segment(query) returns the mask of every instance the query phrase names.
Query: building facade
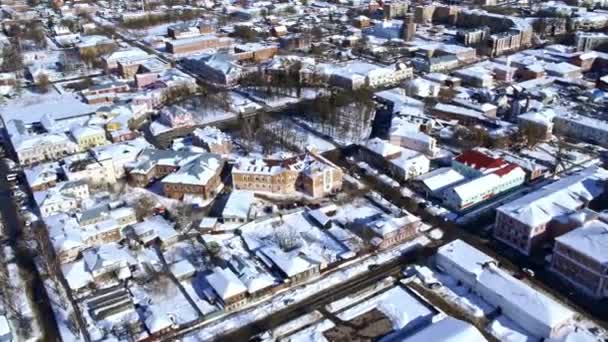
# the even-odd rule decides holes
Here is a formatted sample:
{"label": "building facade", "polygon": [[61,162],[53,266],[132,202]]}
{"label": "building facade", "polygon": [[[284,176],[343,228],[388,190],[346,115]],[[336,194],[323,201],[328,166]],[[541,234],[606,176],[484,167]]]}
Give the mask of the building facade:
{"label": "building facade", "polygon": [[601,214],[598,219],[587,222],[581,226],[557,238],[553,249],[553,253],[551,261],[551,270],[560,276],[564,280],[572,285],[581,292],[595,299],[600,299],[608,297],[608,256],[603,248],[608,242],[608,227],[606,214]]}

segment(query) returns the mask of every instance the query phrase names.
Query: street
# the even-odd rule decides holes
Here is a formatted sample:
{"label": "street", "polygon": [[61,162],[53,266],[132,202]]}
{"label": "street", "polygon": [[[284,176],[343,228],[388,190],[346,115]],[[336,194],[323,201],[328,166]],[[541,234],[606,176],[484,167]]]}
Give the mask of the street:
{"label": "street", "polygon": [[27,274],[26,281],[26,288],[22,290],[31,294],[32,301],[38,305],[34,305],[35,315],[38,319],[45,341],[56,341],[60,340],[54,315],[51,308],[47,294],[40,276],[34,262],[33,255],[24,246],[20,240],[23,229],[22,223],[11,193],[11,186],[7,181],[6,176],[9,172],[4,162],[0,162],[0,200],[2,203],[0,210],[2,214],[4,230],[3,232],[7,243],[14,249],[17,264],[23,273]]}

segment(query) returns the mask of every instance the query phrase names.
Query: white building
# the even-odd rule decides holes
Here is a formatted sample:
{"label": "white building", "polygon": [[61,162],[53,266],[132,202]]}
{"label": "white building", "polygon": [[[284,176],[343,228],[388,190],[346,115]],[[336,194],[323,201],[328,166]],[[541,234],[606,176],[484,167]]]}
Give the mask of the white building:
{"label": "white building", "polygon": [[415,96],[424,98],[429,97],[438,97],[440,89],[440,84],[426,79],[420,78],[416,78],[407,82],[405,86],[406,91],[409,96]]}
{"label": "white building", "polygon": [[7,124],[6,128],[11,141],[11,143],[20,163],[27,164],[48,160],[54,160],[64,156],[77,152],[79,149],[78,145],[73,142],[63,133],[48,133],[36,134],[30,133],[28,129],[21,120],[10,120]]}
{"label": "white building", "polygon": [[526,175],[523,169],[516,164],[509,163],[488,150],[484,149],[476,149],[463,152],[452,161],[452,168],[460,174],[470,179],[469,181],[459,183],[443,192],[443,197],[445,204],[457,210],[462,210],[484,201],[504,192],[514,188],[524,183]]}
{"label": "white building", "polygon": [[87,183],[80,181],[70,181],[59,183],[55,186],[44,191],[39,191],[34,193],[34,198],[37,203],[43,217],[45,217],[55,213],[69,212],[79,207],[82,202],[83,201],[89,198],[89,189]]}
{"label": "white building", "polygon": [[526,176],[525,172],[518,166],[514,164],[510,165],[494,172],[458,185],[444,192],[444,200],[447,205],[455,209],[464,209],[478,203],[491,198],[503,192],[514,188],[524,183]]}
{"label": "white building", "polygon": [[438,249],[436,262],[437,267],[451,276],[461,281],[488,303],[500,309],[502,313],[535,337],[547,339],[552,338],[558,338],[566,333],[568,327],[573,321],[575,313],[546,295],[534,289],[525,283],[515,278],[496,266],[496,261],[459,239]]}
{"label": "white building", "polygon": [[366,150],[370,152],[361,156],[368,161],[377,166],[385,165],[392,172],[394,176],[402,180],[406,180],[414,178],[428,172],[430,168],[430,160],[422,153],[391,144],[390,142],[377,138],[373,138],[368,141],[365,146]]}
{"label": "white building", "polygon": [[389,142],[393,144],[426,154],[432,157],[436,156],[439,150],[436,144],[436,140],[432,137],[423,132],[420,131],[420,125],[402,120],[394,120],[389,135]]}
{"label": "white building", "polygon": [[117,179],[124,177],[126,175],[125,166],[135,161],[140,153],[145,149],[151,147],[151,146],[142,136],[133,140],[107,145],[97,147],[92,150],[96,159],[103,160],[111,159],[113,164],[114,174]]}
{"label": "white building", "polygon": [[345,88],[356,89],[365,86],[372,88],[380,87],[398,83],[413,76],[413,68],[407,66],[401,63],[395,65],[390,67],[384,67],[369,63],[358,61],[354,61],[336,68],[330,69],[330,78],[334,84]]}
{"label": "white building", "polygon": [[63,171],[67,179],[71,181],[81,180],[95,184],[114,184],[117,180],[113,161],[111,156],[106,155],[104,159],[97,158],[94,154],[87,152],[71,156],[64,159],[64,163],[62,166]]}

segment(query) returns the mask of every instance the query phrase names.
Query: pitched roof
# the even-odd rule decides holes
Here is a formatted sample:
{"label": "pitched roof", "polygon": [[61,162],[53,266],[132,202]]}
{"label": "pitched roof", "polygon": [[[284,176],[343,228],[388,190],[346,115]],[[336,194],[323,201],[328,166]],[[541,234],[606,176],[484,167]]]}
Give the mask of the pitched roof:
{"label": "pitched roof", "polygon": [[245,286],[230,269],[223,269],[219,267],[215,267],[212,274],[208,275],[206,278],[208,282],[217,294],[224,300],[235,296],[247,291],[247,289]]}
{"label": "pitched roof", "polygon": [[492,169],[497,168],[503,166],[506,162],[500,158],[495,158],[477,150],[469,150],[464,152],[455,158],[455,160],[461,163],[476,169],[481,170]]}

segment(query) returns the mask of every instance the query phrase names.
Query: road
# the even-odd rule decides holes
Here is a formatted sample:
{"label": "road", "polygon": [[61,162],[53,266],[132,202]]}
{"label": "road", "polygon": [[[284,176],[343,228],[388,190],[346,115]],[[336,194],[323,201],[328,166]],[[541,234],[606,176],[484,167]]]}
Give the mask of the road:
{"label": "road", "polygon": [[30,251],[26,249],[20,240],[22,234],[23,228],[11,191],[11,186],[5,178],[9,171],[4,162],[0,162],[0,200],[2,204],[0,208],[2,215],[4,230],[3,232],[6,238],[6,242],[13,247],[15,254],[17,264],[23,273],[27,274],[25,291],[27,291],[31,294],[32,302],[38,305],[33,305],[34,313],[38,318],[38,322],[41,328],[45,341],[56,341],[60,340],[56,322],[45,288],[34,262],[33,256]]}

